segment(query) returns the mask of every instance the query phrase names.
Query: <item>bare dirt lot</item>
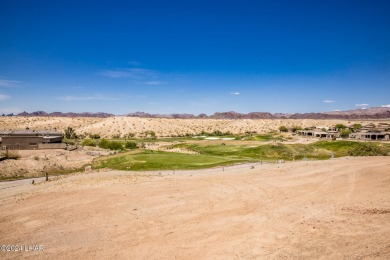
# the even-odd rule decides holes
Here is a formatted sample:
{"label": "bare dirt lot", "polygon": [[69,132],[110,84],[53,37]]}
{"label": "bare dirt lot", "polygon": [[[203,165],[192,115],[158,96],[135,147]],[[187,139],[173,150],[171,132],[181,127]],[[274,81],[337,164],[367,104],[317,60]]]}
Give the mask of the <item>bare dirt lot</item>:
{"label": "bare dirt lot", "polygon": [[12,182],[0,186],[0,241],[2,245],[43,245],[45,250],[37,252],[0,252],[0,259],[36,258],[55,259],[153,259],[166,258],[196,259],[257,258],[354,259],[371,258],[390,259],[390,157],[370,157],[350,158],[346,157],[327,161],[306,161],[268,165],[240,165],[222,168],[192,171],[148,172],[143,173],[106,171],[71,175],[48,182],[33,185],[26,183],[16,187]]}

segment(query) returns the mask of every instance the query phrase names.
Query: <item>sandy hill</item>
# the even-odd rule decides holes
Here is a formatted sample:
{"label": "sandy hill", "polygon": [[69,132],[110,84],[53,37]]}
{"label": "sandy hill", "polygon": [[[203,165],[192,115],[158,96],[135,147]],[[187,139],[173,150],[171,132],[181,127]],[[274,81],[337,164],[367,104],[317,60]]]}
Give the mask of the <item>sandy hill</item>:
{"label": "sandy hill", "polygon": [[348,125],[355,123],[360,123],[364,125],[369,123],[390,122],[390,120],[373,121],[371,120],[360,121],[329,119],[324,120],[310,119],[242,119],[238,120],[226,119],[178,119],[156,118],[144,118],[136,117],[116,116],[104,118],[78,117],[33,117],[16,116],[12,117],[0,117],[0,130],[24,129],[41,130],[55,129],[61,131],[69,126],[75,129],[78,134],[86,134],[88,133],[99,134],[103,137],[109,138],[115,135],[119,135],[123,136],[129,133],[134,133],[139,136],[146,131],[154,131],[158,137],[167,136],[175,136],[188,134],[200,134],[202,131],[211,132],[218,130],[225,132],[229,131],[235,134],[239,134],[249,132],[265,133],[273,130],[277,130],[282,125],[289,127],[299,125],[303,127],[320,126],[331,126],[340,123]]}

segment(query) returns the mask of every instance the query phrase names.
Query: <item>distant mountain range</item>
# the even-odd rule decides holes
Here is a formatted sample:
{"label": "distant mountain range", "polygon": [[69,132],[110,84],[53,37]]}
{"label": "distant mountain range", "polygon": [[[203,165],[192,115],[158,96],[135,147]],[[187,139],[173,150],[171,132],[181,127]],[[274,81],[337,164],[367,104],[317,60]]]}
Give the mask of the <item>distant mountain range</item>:
{"label": "distant mountain range", "polygon": [[61,117],[95,117],[102,118],[114,116],[113,114],[103,113],[104,112],[91,113],[87,112],[77,113],[70,112],[66,113],[58,112],[47,113],[43,111],[38,111],[30,113],[26,112],[23,112],[16,115],[19,116],[42,116]]}
{"label": "distant mountain range", "polygon": [[273,114],[268,112],[252,112],[247,114],[239,113],[233,111],[227,112],[217,112],[212,115],[208,116],[205,114],[201,114],[197,116],[190,114],[171,114],[167,115],[161,114],[150,114],[142,112],[130,113],[125,116],[134,117],[157,118],[193,118],[228,119],[390,119],[390,108],[386,107],[373,107],[373,108],[350,110],[346,111],[337,111],[318,113],[299,113],[291,114],[277,113]]}
{"label": "distant mountain range", "polygon": [[[390,119],[390,107],[375,107],[371,108],[342,111],[337,111],[318,113],[299,113],[291,114],[277,113],[273,114],[268,112],[252,112],[247,114],[239,113],[233,111],[227,112],[217,112],[209,116],[205,114],[194,115],[192,114],[151,114],[143,112],[136,112],[127,114],[123,116],[147,118],[163,118],[186,119],[203,119],[207,118],[214,119]],[[17,114],[17,116],[41,116],[64,117],[96,117],[103,118],[115,116],[112,114],[102,112],[92,113],[87,112],[77,113],[70,112],[66,113],[59,112],[47,113],[43,111],[38,111],[30,113],[25,112]]]}

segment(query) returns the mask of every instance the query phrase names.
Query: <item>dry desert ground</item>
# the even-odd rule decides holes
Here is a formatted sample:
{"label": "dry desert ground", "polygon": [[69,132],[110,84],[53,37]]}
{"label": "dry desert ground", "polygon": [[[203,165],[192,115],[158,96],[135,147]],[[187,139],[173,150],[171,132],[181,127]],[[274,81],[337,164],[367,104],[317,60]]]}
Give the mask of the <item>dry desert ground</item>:
{"label": "dry desert ground", "polygon": [[109,155],[111,151],[93,147],[85,147],[72,151],[61,149],[21,150],[13,151],[11,152],[20,156],[19,160],[5,160],[0,162],[0,177],[13,177],[17,176],[28,177],[44,176],[45,172],[51,173],[55,172],[59,173],[80,170],[84,166],[91,163],[94,159],[105,155]]}
{"label": "dry desert ground", "polygon": [[304,161],[279,164],[255,165],[253,170],[249,164],[195,171],[135,172],[105,171],[75,174],[32,185],[25,181],[0,183],[0,237],[2,245],[43,245],[43,251],[16,252],[0,252],[0,259],[211,259],[386,259],[390,257],[390,157],[346,157],[324,161]]}
{"label": "dry desert ground", "polygon": [[144,118],[119,116],[104,118],[89,118],[77,117],[73,118],[61,117],[27,117],[16,116],[12,117],[0,117],[0,130],[28,129],[35,130],[49,130],[54,129],[62,131],[69,126],[75,129],[78,134],[88,134],[86,133],[98,134],[102,137],[106,138],[110,138],[114,135],[124,136],[131,132],[139,136],[146,131],[154,131],[158,137],[164,136],[168,137],[188,134],[198,134],[203,131],[208,132],[212,132],[218,130],[225,132],[229,131],[235,134],[241,134],[250,131],[255,131],[259,133],[265,133],[276,130],[283,125],[289,127],[297,125],[304,127],[310,127],[315,126],[320,127],[333,126],[339,123],[347,125],[358,123],[365,125],[371,123],[385,122],[390,123],[388,119],[376,121],[370,120],[361,121],[357,120],[326,120],[304,119],[260,119],[256,120],[248,119],[236,120],[214,119],[176,119]]}

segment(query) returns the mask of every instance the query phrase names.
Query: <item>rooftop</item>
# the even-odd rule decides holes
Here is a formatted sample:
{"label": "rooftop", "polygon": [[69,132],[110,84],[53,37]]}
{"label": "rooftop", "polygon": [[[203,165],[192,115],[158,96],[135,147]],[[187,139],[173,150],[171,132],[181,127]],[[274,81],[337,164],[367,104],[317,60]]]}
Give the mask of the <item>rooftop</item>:
{"label": "rooftop", "polygon": [[53,136],[53,135],[57,136],[61,136],[62,134],[63,133],[53,130],[24,130],[20,129],[18,130],[14,130],[10,131],[4,130],[0,130],[0,135],[49,135]]}

